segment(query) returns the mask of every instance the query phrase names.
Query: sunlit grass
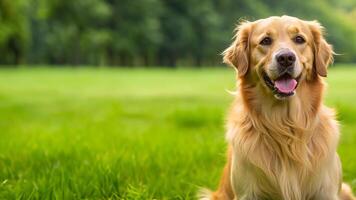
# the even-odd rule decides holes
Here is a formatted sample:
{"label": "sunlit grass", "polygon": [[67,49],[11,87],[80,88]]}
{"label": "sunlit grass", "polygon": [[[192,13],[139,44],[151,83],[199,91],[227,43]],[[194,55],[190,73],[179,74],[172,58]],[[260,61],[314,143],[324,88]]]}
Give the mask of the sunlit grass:
{"label": "sunlit grass", "polygon": [[[153,199],[188,199],[194,197],[198,186],[216,187],[225,160],[224,121],[225,113],[233,98],[226,90],[234,90],[234,81],[235,75],[232,69],[217,68],[199,69],[106,69],[59,69],[39,68],[31,69],[0,69],[0,199]],[[331,69],[329,76],[329,90],[326,103],[338,109],[343,133],[339,150],[343,163],[345,180],[352,182],[356,176],[356,165],[354,153],[356,122],[356,93],[354,89],[356,68],[341,67]],[[351,184],[356,187],[356,181]]]}

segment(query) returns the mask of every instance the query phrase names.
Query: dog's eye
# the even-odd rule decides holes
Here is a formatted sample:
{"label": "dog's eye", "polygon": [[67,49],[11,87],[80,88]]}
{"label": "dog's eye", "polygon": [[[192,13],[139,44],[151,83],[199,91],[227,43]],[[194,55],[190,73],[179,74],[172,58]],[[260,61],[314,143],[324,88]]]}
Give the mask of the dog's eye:
{"label": "dog's eye", "polygon": [[301,44],[305,43],[305,39],[301,36],[297,36],[294,38],[294,42],[298,44]]}
{"label": "dog's eye", "polygon": [[272,38],[268,37],[266,37],[262,39],[260,43],[260,45],[264,45],[265,46],[273,44],[272,43]]}

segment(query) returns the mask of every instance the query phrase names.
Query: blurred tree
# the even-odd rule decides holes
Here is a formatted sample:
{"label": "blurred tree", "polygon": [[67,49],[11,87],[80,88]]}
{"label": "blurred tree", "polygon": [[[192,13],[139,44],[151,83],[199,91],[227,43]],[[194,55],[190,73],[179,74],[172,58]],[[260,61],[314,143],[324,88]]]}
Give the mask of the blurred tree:
{"label": "blurred tree", "polygon": [[191,52],[193,57],[195,61],[194,65],[201,66],[205,61],[210,59],[211,57],[216,59],[218,53],[216,49],[210,47],[217,47],[220,41],[219,38],[220,33],[219,24],[222,23],[222,19],[217,13],[213,6],[213,2],[209,1],[193,1],[188,7],[188,16],[192,26],[192,35],[190,43]]}
{"label": "blurred tree", "polygon": [[29,31],[26,16],[26,2],[21,0],[0,0],[0,53],[1,55],[0,64],[20,64],[25,62],[26,47],[28,43],[28,39],[31,33]]}
{"label": "blurred tree", "polygon": [[309,20],[317,19],[326,27],[328,40],[334,45],[335,51],[341,55],[336,57],[336,62],[356,62],[356,2],[352,0],[321,0],[309,1],[287,0],[282,1],[272,0],[208,0],[204,1],[190,0],[86,0],[0,0],[0,51],[1,55],[0,64],[19,64],[24,63],[37,64],[104,65],[128,66],[137,65],[144,65],[148,66],[157,65],[165,66],[188,65],[214,65],[222,63],[220,53],[231,43],[232,31],[236,23],[241,19],[253,20],[274,15],[290,15]]}
{"label": "blurred tree", "polygon": [[74,1],[70,0],[52,0],[50,1],[42,1],[42,7],[45,7],[41,14],[46,23],[42,25],[46,27],[45,39],[47,57],[49,62],[55,64],[105,64],[106,60],[106,49],[111,40],[110,35],[110,31],[107,29],[106,24],[111,15],[111,9],[104,1],[98,0],[78,0]]}
{"label": "blurred tree", "polygon": [[109,22],[109,27],[112,34],[112,45],[108,48],[111,62],[111,64],[118,65],[126,65],[140,64],[151,65],[155,64],[156,56],[162,37],[160,29],[159,15],[161,10],[160,2],[156,0],[119,0],[121,1],[113,0],[107,0],[108,4],[113,8],[113,15]]}
{"label": "blurred tree", "polygon": [[159,52],[159,65],[175,66],[179,58],[185,56],[190,53],[190,46],[193,39],[194,34],[192,25],[188,15],[188,9],[190,5],[189,1],[172,0],[168,1],[162,1],[163,7],[163,11],[160,17],[161,24],[162,28],[163,40]]}

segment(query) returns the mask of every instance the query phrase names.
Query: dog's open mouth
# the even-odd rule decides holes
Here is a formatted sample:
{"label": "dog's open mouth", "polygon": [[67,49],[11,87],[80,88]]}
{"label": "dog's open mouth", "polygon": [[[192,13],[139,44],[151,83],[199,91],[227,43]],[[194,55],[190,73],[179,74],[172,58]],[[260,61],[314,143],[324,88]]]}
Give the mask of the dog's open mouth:
{"label": "dog's open mouth", "polygon": [[276,79],[275,80],[271,80],[267,74],[267,73],[264,72],[263,74],[263,78],[266,84],[273,92],[276,96],[280,98],[292,96],[295,94],[295,91],[298,85],[298,81],[299,77],[298,78],[294,78],[287,73],[286,73],[282,75]]}

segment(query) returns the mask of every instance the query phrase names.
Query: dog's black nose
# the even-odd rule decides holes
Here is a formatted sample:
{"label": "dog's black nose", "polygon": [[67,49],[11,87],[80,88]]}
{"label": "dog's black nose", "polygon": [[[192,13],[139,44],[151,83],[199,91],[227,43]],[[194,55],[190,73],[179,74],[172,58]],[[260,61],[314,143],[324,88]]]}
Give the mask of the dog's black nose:
{"label": "dog's black nose", "polygon": [[295,62],[296,58],[295,54],[293,52],[289,51],[283,51],[279,53],[276,56],[277,62],[278,62],[280,66],[287,67],[291,66]]}

